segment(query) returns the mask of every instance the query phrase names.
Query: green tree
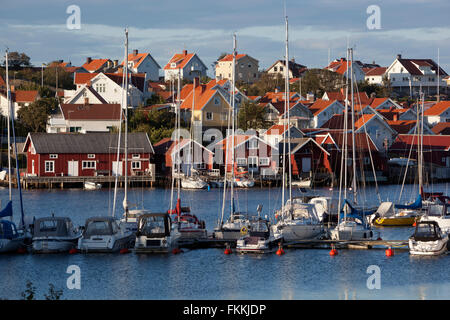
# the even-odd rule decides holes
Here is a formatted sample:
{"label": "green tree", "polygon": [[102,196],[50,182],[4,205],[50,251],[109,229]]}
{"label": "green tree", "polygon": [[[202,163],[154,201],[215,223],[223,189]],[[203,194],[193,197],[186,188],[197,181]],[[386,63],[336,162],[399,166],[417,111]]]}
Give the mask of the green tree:
{"label": "green tree", "polygon": [[[327,91],[336,91],[343,87],[344,81],[344,77],[337,73],[324,69],[308,69],[304,74],[301,81],[302,89],[301,95],[306,95],[306,93],[314,93],[316,97],[320,97]],[[291,91],[299,92],[299,88],[300,84],[297,82],[291,86]]]}
{"label": "green tree", "polygon": [[249,129],[263,129],[268,128],[269,124],[265,118],[266,112],[265,108],[262,107],[255,103],[247,100],[242,103],[238,113],[238,128],[239,128],[245,131]]}
{"label": "green tree", "polygon": [[58,104],[57,100],[54,98],[42,98],[26,106],[21,107],[17,112],[18,120],[28,132],[46,132],[46,126],[49,116],[52,112],[57,110]]}
{"label": "green tree", "polygon": [[[23,66],[30,66],[30,57],[24,53],[14,52],[9,52],[8,57],[8,61],[9,67],[13,68],[11,69],[16,69]],[[3,64],[5,67],[6,63],[6,59],[4,59]]]}
{"label": "green tree", "polygon": [[76,88],[73,82],[72,74],[68,72],[63,68],[58,66],[49,66],[44,69],[43,74],[44,80],[44,84],[51,87],[56,88],[56,84],[58,84],[58,89],[64,89],[71,90]]}
{"label": "green tree", "polygon": [[146,104],[146,105],[150,106],[151,105],[158,104],[162,104],[166,102],[161,96],[156,93],[153,93],[151,97],[147,99]]}

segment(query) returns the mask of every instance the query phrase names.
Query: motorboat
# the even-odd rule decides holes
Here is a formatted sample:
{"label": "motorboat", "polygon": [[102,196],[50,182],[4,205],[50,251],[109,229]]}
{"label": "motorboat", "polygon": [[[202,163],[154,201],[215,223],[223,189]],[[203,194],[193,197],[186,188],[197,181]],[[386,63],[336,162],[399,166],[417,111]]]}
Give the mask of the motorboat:
{"label": "motorboat", "polygon": [[52,253],[67,252],[76,247],[77,243],[81,236],[81,232],[77,228],[73,226],[71,219],[67,217],[58,217],[53,216],[49,217],[35,219],[33,226],[32,237],[32,253]]}
{"label": "motorboat", "polygon": [[181,179],[181,187],[184,189],[204,189],[208,187],[208,184],[200,178],[198,177],[192,177],[188,176]]}
{"label": "motorboat", "polygon": [[245,188],[249,188],[254,187],[255,183],[255,181],[254,180],[250,178],[245,176],[240,176],[242,177],[235,177],[234,180],[234,184],[236,187]]}
{"label": "motorboat", "polygon": [[250,217],[248,214],[237,212],[233,212],[228,219],[228,220],[214,229],[213,235],[215,239],[233,241],[233,242],[239,240],[244,234],[245,236],[246,231],[252,229],[252,224],[255,219],[256,215]]}
{"label": "motorboat", "polygon": [[419,221],[416,225],[415,231],[413,235],[409,238],[409,249],[411,255],[415,255],[434,256],[444,254],[448,250],[448,246],[447,248],[449,238],[448,234],[442,231],[436,221]]}
{"label": "motorboat", "polygon": [[102,188],[102,184],[89,181],[85,181],[87,182],[84,182],[84,189],[87,190],[97,190]]}
{"label": "motorboat", "polygon": [[258,220],[253,222],[251,226],[251,229],[247,231],[246,235],[237,240],[236,247],[236,253],[254,253],[261,254],[273,252],[283,241],[283,237],[279,234],[274,234],[271,232],[270,225],[269,221],[259,218]]}
{"label": "motorboat", "polygon": [[291,242],[310,239],[317,239],[322,235],[324,230],[322,222],[319,217],[316,210],[316,205],[312,203],[304,203],[300,198],[292,198],[287,201],[285,206],[279,210],[275,212],[275,217],[278,221],[271,227],[272,231],[275,235],[279,234],[287,242]]}
{"label": "motorboat", "polygon": [[16,252],[20,249],[25,247],[25,242],[24,244],[26,238],[24,234],[19,232],[16,227],[14,223],[8,220],[0,220],[0,253]]}
{"label": "motorboat", "polygon": [[420,221],[424,220],[425,221],[433,221],[437,222],[439,226],[442,231],[448,234],[450,234],[450,204],[448,203],[445,203],[441,204],[436,204],[431,207],[428,209],[428,213],[424,216],[421,217]]}
{"label": "motorboat", "polygon": [[418,220],[420,216],[419,212],[415,209],[403,208],[405,209],[397,209],[392,202],[382,202],[375,213],[370,216],[370,223],[375,226],[411,226]]}
{"label": "motorboat", "polygon": [[370,211],[364,212],[363,210],[359,210],[351,206],[347,199],[345,200],[341,211],[340,216],[339,222],[335,228],[331,230],[330,235],[332,240],[369,240],[373,238],[373,232],[370,227],[366,220],[365,216],[374,213]]}
{"label": "motorboat", "polygon": [[153,213],[149,214],[145,214],[140,216],[138,220],[138,228],[136,235],[134,251],[137,253],[167,253],[176,248],[178,244],[178,240],[180,235],[177,229],[172,227],[172,223],[169,214],[165,213]]}
{"label": "motorboat", "polygon": [[181,207],[181,200],[177,198],[177,204],[175,210],[168,213],[172,214],[172,229],[176,229],[180,234],[179,242],[188,242],[207,238],[207,232],[205,224],[205,221],[199,219],[196,215],[192,214],[189,207]]}
{"label": "motorboat", "polygon": [[133,210],[128,210],[128,212],[124,212],[122,217],[120,220],[120,225],[124,227],[126,231],[128,231],[134,233],[137,231],[137,227],[138,219],[141,215],[152,213],[148,210],[142,209],[131,209]]}
{"label": "motorboat", "polygon": [[113,217],[107,216],[101,217],[93,217],[86,220],[83,233],[81,237],[78,241],[78,249],[83,252],[89,253],[94,252],[103,252],[107,253],[120,251],[122,249],[129,249],[133,247],[135,238],[134,234],[130,231],[127,231],[123,225]]}

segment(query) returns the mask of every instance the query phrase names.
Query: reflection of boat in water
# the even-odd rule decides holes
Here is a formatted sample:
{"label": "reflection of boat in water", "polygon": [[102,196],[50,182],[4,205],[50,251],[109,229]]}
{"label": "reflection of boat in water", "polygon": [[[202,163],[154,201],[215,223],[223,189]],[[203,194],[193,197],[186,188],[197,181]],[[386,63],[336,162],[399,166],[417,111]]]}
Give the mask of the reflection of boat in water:
{"label": "reflection of boat in water", "polygon": [[270,226],[268,221],[264,219],[259,219],[253,223],[250,230],[248,230],[246,235],[237,240],[236,249],[237,253],[268,253],[273,251],[281,243],[283,239],[281,235],[279,234],[274,235],[271,231]]}
{"label": "reflection of boat in water", "polygon": [[310,178],[306,178],[298,181],[292,181],[292,183],[291,183],[293,187],[307,188],[311,188],[312,184],[312,182]]}
{"label": "reflection of boat in water", "polygon": [[415,232],[409,239],[409,246],[411,255],[422,255],[433,256],[440,255],[447,251],[447,246],[449,238],[448,234],[442,231],[436,221],[421,221],[416,224]]}
{"label": "reflection of boat in water", "polygon": [[176,248],[179,235],[177,228],[172,228],[172,223],[169,214],[165,213],[153,213],[151,214],[145,214],[140,216],[138,220],[138,229],[136,233],[136,237],[134,251],[137,253],[167,253]]}
{"label": "reflection of boat in water", "polygon": [[32,247],[32,253],[50,253],[67,252],[76,247],[78,240],[81,236],[81,233],[73,225],[69,217],[55,217],[49,217],[36,219],[33,226]]}
{"label": "reflection of boat in water", "polygon": [[97,190],[102,188],[102,184],[89,181],[86,181],[84,184],[84,189],[87,190]]}

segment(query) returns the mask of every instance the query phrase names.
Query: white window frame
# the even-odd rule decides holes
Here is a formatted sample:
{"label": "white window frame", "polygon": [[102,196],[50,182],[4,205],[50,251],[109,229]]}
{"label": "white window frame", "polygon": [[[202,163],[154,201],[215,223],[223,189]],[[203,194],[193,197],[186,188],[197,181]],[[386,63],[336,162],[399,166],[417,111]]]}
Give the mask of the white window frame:
{"label": "white window frame", "polygon": [[58,154],[50,154],[49,157],[51,159],[57,159],[58,158]]}
{"label": "white window frame", "polygon": [[95,159],[95,154],[88,154],[87,157],[89,159]]}
{"label": "white window frame", "polygon": [[247,165],[247,159],[245,158],[237,158],[236,161],[237,165]]}
{"label": "white window frame", "polygon": [[268,166],[270,163],[270,159],[267,157],[262,157],[260,158],[259,159],[259,166]]}
{"label": "white window frame", "polygon": [[[83,160],[82,163],[82,170],[96,170],[96,161],[91,161]],[[93,162],[93,167],[87,164],[92,164]]]}
{"label": "white window frame", "polygon": [[[206,120],[211,120],[209,121],[213,120],[213,113],[211,112],[206,112]],[[212,116],[209,118],[208,115]]]}
{"label": "white window frame", "polygon": [[140,159],[140,154],[132,154],[132,159]]}
{"label": "white window frame", "polygon": [[[249,156],[248,159],[248,167],[251,168],[258,168],[259,166],[259,160],[257,156]],[[253,160],[255,161],[251,161],[251,159]]]}
{"label": "white window frame", "polygon": [[[134,170],[140,170],[142,166],[141,165],[141,161],[132,161],[131,164],[131,169]],[[137,166],[135,165],[138,164]]]}
{"label": "white window frame", "polygon": [[[45,172],[48,173],[54,173],[55,171],[55,161],[45,161]],[[49,168],[48,170],[47,165],[50,165],[51,169]]]}
{"label": "white window frame", "polygon": [[[259,143],[258,139],[254,138],[252,139],[250,139],[248,145],[248,149],[250,150],[254,150],[259,148]],[[256,147],[255,144],[255,143],[253,143],[251,142],[256,142]]]}

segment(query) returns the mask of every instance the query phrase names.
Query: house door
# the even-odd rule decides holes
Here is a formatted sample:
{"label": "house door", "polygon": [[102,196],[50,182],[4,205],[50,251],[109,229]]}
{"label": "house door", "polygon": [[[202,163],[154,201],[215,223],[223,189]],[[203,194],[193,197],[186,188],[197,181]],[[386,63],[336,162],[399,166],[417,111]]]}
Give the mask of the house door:
{"label": "house door", "polygon": [[68,161],[68,176],[78,176],[78,161]]}
{"label": "house door", "polygon": [[112,174],[113,176],[117,175],[122,176],[123,174],[123,163],[122,161],[116,162],[118,161],[113,161],[112,164]]}
{"label": "house door", "polygon": [[311,170],[311,158],[309,157],[305,157],[307,158],[302,158],[302,172],[310,172]]}
{"label": "house door", "polygon": [[32,160],[32,173],[31,171],[32,175],[35,175],[35,160]]}

